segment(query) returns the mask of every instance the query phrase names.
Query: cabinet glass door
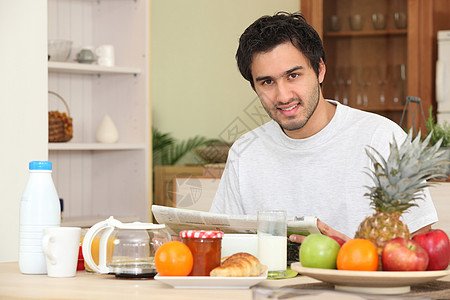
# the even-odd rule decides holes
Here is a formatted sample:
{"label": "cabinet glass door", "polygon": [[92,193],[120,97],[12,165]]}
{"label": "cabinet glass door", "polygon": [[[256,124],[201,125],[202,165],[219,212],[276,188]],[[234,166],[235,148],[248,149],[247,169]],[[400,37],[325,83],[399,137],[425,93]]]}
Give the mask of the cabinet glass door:
{"label": "cabinet glass door", "polygon": [[328,69],[323,88],[325,98],[334,99],[353,107],[381,114],[399,123],[405,101],[407,88],[406,68],[407,60],[407,0],[323,0],[323,39],[326,52]]}

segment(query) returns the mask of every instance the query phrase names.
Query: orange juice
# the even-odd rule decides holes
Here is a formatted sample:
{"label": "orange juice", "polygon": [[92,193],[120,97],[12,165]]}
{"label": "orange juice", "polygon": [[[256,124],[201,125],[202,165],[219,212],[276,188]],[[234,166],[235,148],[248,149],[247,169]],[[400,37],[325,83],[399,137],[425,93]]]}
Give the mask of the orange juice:
{"label": "orange juice", "polygon": [[[94,263],[97,265],[99,264],[99,246],[101,238],[101,234],[97,234],[99,235],[95,236],[92,242],[91,247],[91,252]],[[114,242],[115,238],[111,237],[110,237],[107,242],[107,254],[106,259],[107,263],[110,262],[113,254],[114,246]],[[85,267],[86,271],[90,272],[94,271],[88,266],[86,262],[85,263]],[[83,243],[84,236],[82,237],[81,238],[81,243]]]}

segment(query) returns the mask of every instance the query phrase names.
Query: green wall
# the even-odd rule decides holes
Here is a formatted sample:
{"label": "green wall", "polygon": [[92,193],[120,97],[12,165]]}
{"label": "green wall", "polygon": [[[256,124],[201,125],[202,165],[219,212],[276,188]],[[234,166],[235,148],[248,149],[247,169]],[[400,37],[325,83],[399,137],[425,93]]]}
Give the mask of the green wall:
{"label": "green wall", "polygon": [[255,94],[248,83],[241,76],[236,65],[235,56],[239,38],[244,29],[260,16],[282,11],[294,12],[300,9],[300,0],[177,0],[153,0],[151,22],[152,65],[151,74],[152,121],[154,126],[164,132],[169,132],[178,139],[183,139],[197,135],[223,139],[229,141],[235,140],[240,134],[269,120],[263,111]]}

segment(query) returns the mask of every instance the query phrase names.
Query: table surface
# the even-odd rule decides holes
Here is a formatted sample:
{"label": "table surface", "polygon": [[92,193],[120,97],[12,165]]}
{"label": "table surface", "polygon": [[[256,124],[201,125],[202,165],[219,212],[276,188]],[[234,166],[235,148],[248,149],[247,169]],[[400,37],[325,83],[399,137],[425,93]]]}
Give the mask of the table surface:
{"label": "table surface", "polygon": [[[112,299],[173,299],[194,300],[209,299],[219,300],[223,299],[244,300],[248,300],[252,299],[252,291],[249,289],[231,289],[227,290],[207,289],[177,289],[158,281],[151,279],[119,279],[112,275],[104,275],[89,273],[82,271],[78,271],[75,277],[65,278],[52,278],[45,275],[25,275],[20,272],[17,262],[10,263],[0,263],[0,299]],[[313,283],[318,281],[305,276],[298,276],[294,278],[278,280],[264,280],[258,286],[277,287],[307,283]]]}
{"label": "table surface", "polygon": [[[252,300],[252,289],[177,289],[158,281],[151,279],[119,279],[112,275],[102,275],[78,271],[75,277],[65,278],[52,278],[45,275],[25,275],[20,273],[17,261],[9,263],[0,263],[0,299],[106,299],[110,300],[121,299],[147,299],[169,300],[173,299],[194,300],[210,299],[219,300]],[[381,295],[377,296],[373,295],[368,298],[335,291],[331,285],[316,280],[306,276],[298,276],[294,278],[275,280],[264,280],[255,287],[284,288],[294,287],[296,291],[305,292],[314,288],[313,294],[319,297],[313,299],[326,299],[331,298],[335,300],[346,299],[382,299],[386,296]],[[395,297],[395,299],[406,299],[417,296],[424,296],[428,299],[450,299],[450,275],[430,283],[431,288],[417,286],[413,292]],[[291,289],[287,292],[295,291]],[[302,295],[309,298],[306,294]],[[302,297],[294,297],[298,299]]]}

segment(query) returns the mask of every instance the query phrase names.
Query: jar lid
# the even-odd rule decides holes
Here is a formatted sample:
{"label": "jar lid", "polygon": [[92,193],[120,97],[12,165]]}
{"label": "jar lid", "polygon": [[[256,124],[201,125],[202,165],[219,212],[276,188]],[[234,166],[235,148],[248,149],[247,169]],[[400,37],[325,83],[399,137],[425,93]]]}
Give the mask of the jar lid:
{"label": "jar lid", "polygon": [[223,232],[221,231],[215,231],[197,230],[185,230],[180,232],[180,237],[185,238],[201,238],[206,239],[210,238],[211,239],[218,238],[222,238],[223,236]]}

